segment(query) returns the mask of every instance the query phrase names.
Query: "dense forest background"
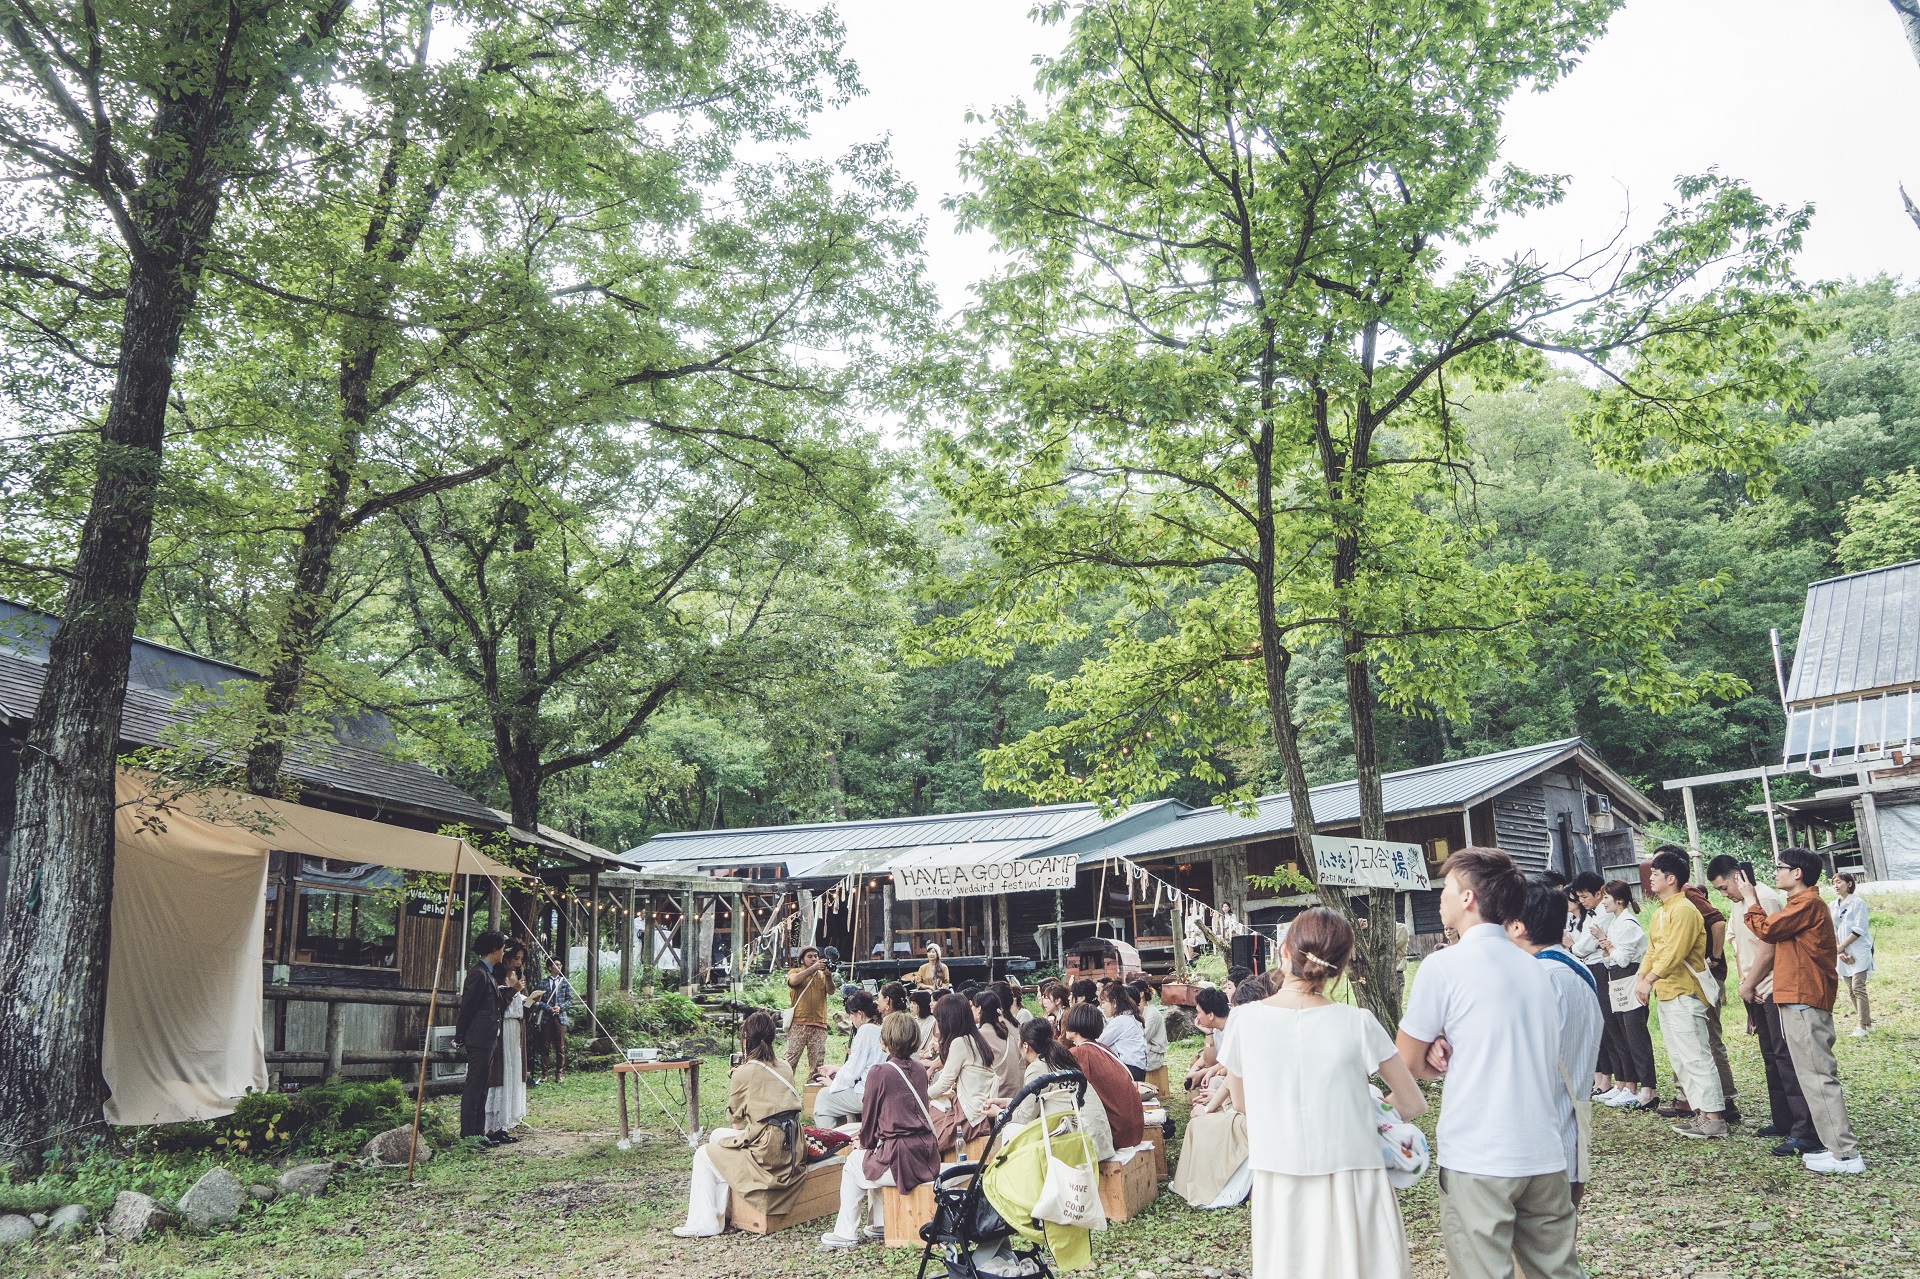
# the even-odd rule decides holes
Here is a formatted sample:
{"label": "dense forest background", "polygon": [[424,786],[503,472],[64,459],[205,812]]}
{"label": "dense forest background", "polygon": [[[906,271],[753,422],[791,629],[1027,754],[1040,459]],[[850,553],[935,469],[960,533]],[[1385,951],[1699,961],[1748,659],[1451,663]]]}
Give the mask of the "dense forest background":
{"label": "dense forest background", "polygon": [[[1692,618],[1671,647],[1684,668],[1729,670],[1749,683],[1749,694],[1661,715],[1607,698],[1580,648],[1563,643],[1530,679],[1490,678],[1471,697],[1472,718],[1382,711],[1381,746],[1388,768],[1410,767],[1579,733],[1650,792],[1666,778],[1777,762],[1782,721],[1768,632],[1777,627],[1790,664],[1808,582],[1920,553],[1895,543],[1851,560],[1840,549],[1853,503],[1898,492],[1894,481],[1920,464],[1920,298],[1885,278],[1839,286],[1812,307],[1811,370],[1818,385],[1763,497],[1750,497],[1743,477],[1712,473],[1647,484],[1598,469],[1567,425],[1583,387],[1568,377],[1465,400],[1463,411],[1483,482],[1433,514],[1493,523],[1489,557],[1533,556],[1596,575],[1624,572],[1655,588],[1717,577],[1720,595]],[[980,754],[1050,721],[1034,677],[1068,675],[1098,644],[1113,601],[1081,600],[1087,638],[1046,652],[1022,649],[1010,664],[925,663],[913,627],[954,602],[938,602],[940,581],[982,551],[944,519],[910,443],[872,455],[899,541],[885,564],[863,564],[859,583],[822,578],[814,588],[836,599],[815,621],[836,632],[809,660],[804,684],[740,673],[667,701],[621,749],[548,784],[542,819],[610,847],[626,849],[663,830],[965,811],[1031,802],[983,787]],[[503,807],[508,799],[482,697],[450,685],[441,654],[420,647],[349,687],[402,726],[406,747]],[[341,656],[387,651],[418,575],[397,543],[328,640]],[[1325,654],[1300,679],[1315,783],[1352,775],[1337,660]],[[167,588],[154,593],[142,629],[154,638],[243,663],[255,656],[239,633],[181,620],[224,613],[203,595],[191,604]],[[1702,793],[1704,821],[1731,834],[1758,835],[1758,787],[1728,786]],[[1253,779],[1264,793],[1282,788],[1271,758],[1236,752],[1216,761],[1234,785]],[[590,687],[563,687],[548,716],[592,720]],[[1188,782],[1176,795],[1206,804],[1210,787]],[[780,654],[746,651],[737,661],[778,663]],[[1789,778],[1784,795],[1808,783]]]}

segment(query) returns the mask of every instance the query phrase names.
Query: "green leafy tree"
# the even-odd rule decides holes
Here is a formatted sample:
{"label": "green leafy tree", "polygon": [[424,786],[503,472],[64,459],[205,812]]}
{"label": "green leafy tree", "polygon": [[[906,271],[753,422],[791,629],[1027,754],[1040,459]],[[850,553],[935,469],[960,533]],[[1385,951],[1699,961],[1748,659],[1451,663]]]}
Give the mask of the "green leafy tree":
{"label": "green leafy tree", "polygon": [[222,241],[221,211],[235,185],[261,182],[323,89],[344,44],[362,45],[363,22],[344,0],[292,5],[183,3],[160,8],[82,5],[51,9],[13,0],[0,18],[7,47],[0,74],[0,166],[7,182],[0,273],[5,322],[46,365],[14,353],[16,374],[61,421],[65,479],[82,488],[63,513],[76,532],[60,557],[7,556],[13,567],[60,582],[62,618],[17,783],[11,854],[21,889],[9,893],[0,968],[0,1148],[30,1164],[50,1142],[99,1124],[104,1085],[99,1068],[111,902],[115,756],[135,615],[145,578],[174,371],[211,252]]}
{"label": "green leafy tree", "polygon": [[1920,471],[1909,470],[1888,477],[1868,481],[1866,491],[1846,507],[1847,531],[1837,546],[1838,559],[1851,571],[1860,571],[1920,558]]}
{"label": "green leafy tree", "polygon": [[[994,559],[960,584],[977,602],[928,631],[936,651],[1003,658],[1013,638],[1074,636],[1062,602],[1079,591],[1120,589],[1131,606],[1111,624],[1102,655],[1048,691],[1066,719],[988,756],[987,782],[1041,795],[1089,795],[1113,807],[1188,773],[1219,785],[1220,747],[1269,737],[1282,769],[1306,866],[1316,832],[1291,684],[1295,658],[1321,644],[1338,653],[1365,838],[1384,838],[1376,704],[1457,707],[1479,671],[1529,662],[1543,626],[1578,627],[1615,693],[1669,708],[1734,686],[1726,676],[1680,672],[1663,647],[1704,587],[1652,595],[1627,577],[1597,581],[1529,559],[1486,567],[1475,558],[1481,529],[1437,511],[1472,480],[1454,396],[1545,375],[1549,358],[1583,364],[1597,381],[1576,429],[1605,465],[1652,479],[1710,464],[1763,474],[1782,432],[1778,417],[1746,410],[1799,395],[1801,378],[1779,339],[1797,320],[1789,261],[1808,214],[1765,206],[1744,185],[1713,175],[1685,180],[1648,240],[1552,267],[1529,255],[1487,262],[1473,248],[1503,221],[1558,199],[1562,182],[1497,163],[1501,111],[1513,93],[1547,87],[1576,60],[1616,6],[1608,0],[1406,5],[1106,0],[1045,11],[1073,24],[1066,50],[1040,70],[1047,111],[1006,110],[964,164],[981,189],[957,204],[964,223],[994,233],[1011,264],[985,285],[971,323],[984,351],[966,428],[941,444],[941,489],[961,516],[990,530]],[[1401,1001],[1392,930],[1362,930],[1356,978],[1367,1006],[1392,1026]],[[1392,918],[1392,894],[1375,892],[1370,917]],[[1346,892],[1328,903],[1356,917]]]}

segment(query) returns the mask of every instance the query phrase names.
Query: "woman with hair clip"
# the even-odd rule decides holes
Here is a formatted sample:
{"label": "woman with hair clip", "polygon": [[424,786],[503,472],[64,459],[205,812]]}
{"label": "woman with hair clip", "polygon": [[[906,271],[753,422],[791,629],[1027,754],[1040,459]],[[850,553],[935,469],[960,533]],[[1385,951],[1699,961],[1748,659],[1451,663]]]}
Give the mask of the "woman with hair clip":
{"label": "woman with hair clip", "polygon": [[744,1061],[731,1072],[728,1105],[729,1126],[719,1129],[694,1154],[686,1222],[671,1233],[682,1238],[713,1237],[723,1232],[727,1222],[730,1194],[739,1193],[757,1210],[771,1216],[789,1210],[805,1173],[805,1146],[799,1123],[802,1095],[794,1083],[792,1069],[776,1057],[772,1048],[778,1023],[764,1011],[746,1016],[740,1030]]}
{"label": "woman with hair clip", "polygon": [[1098,1041],[1111,1049],[1136,1082],[1145,1081],[1147,1068],[1148,1046],[1144,1026],[1130,991],[1123,983],[1109,982],[1102,987],[1098,999],[1105,1027]]}
{"label": "woman with hair clip", "polygon": [[1013,983],[1007,980],[998,980],[991,983],[990,988],[1000,1001],[1003,1013],[1007,1019],[1016,1029],[1026,1023],[1033,1015],[1023,1004],[1021,992]]}
{"label": "woman with hair clip", "polygon": [[[1043,1105],[1048,1116],[1075,1110],[1080,1128],[1087,1135],[1098,1162],[1114,1158],[1113,1136],[1104,1104],[1091,1085],[1085,1089],[1076,1111],[1074,1102],[1077,1086],[1063,1084],[1026,1098],[1012,1113],[1011,1123],[1026,1124],[1040,1117]],[[1017,1047],[1023,1066],[1022,1087],[1048,1075],[1080,1069],[1070,1049],[1055,1036],[1051,1024],[1044,1018],[1032,1018],[1020,1028]],[[1011,1100],[1011,1096],[994,1099],[987,1107],[988,1114],[997,1117]]]}
{"label": "woman with hair clip", "polygon": [[1015,1038],[1017,1029],[1004,1018],[1001,1001],[989,987],[972,994],[971,1001],[980,1034],[993,1054],[993,1068],[998,1078],[998,1095],[1010,1096],[1019,1089],[1022,1076],[1022,1067]]}
{"label": "woman with hair clip", "polygon": [[965,996],[950,994],[941,997],[934,1005],[938,1044],[937,1069],[927,1093],[934,1103],[933,1124],[942,1150],[950,1149],[986,1132],[991,1125],[984,1112],[984,1103],[998,1094],[999,1084],[993,1054],[976,1024],[973,1009]]}
{"label": "woman with hair clip", "polygon": [[1330,1001],[1323,992],[1345,969],[1354,948],[1353,929],[1342,917],[1327,908],[1312,908],[1293,920],[1281,954],[1282,985],[1268,998],[1234,1008],[1221,1051],[1233,1105],[1247,1117],[1252,1184],[1252,1255],[1254,1279],[1406,1279],[1412,1273],[1403,1222],[1384,1163],[1371,1078],[1377,1072],[1388,1087],[1390,1103],[1404,1121],[1424,1113],[1426,1102],[1381,1023],[1362,1008]]}

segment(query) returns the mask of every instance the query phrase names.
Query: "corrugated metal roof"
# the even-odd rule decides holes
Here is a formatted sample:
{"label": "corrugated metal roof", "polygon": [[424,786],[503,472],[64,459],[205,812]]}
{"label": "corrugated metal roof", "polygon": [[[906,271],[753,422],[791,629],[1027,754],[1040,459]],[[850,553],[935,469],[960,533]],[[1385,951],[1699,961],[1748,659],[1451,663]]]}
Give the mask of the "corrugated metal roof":
{"label": "corrugated metal roof", "polygon": [[1787,697],[1792,704],[1920,683],[1920,560],[1814,583],[1809,586]]}
{"label": "corrugated metal roof", "polygon": [[830,876],[874,869],[908,849],[1005,842],[1039,846],[1095,828],[1103,822],[1096,805],[1085,803],[971,813],[771,827],[664,833],[623,855],[631,863],[662,871],[673,867],[748,866],[785,862],[790,876]]}
{"label": "corrugated metal roof", "polygon": [[[622,856],[647,871],[680,871],[785,863],[789,878],[834,879],[850,874],[872,874],[909,861],[971,860],[993,861],[1071,851],[1087,863],[1121,855],[1134,858],[1243,842],[1284,833],[1292,829],[1291,805],[1283,795],[1259,799],[1257,816],[1247,819],[1217,807],[1194,810],[1172,799],[1142,803],[1107,821],[1091,803],[969,814],[782,827],[663,834]],[[1651,817],[1660,811],[1652,802],[1605,766],[1577,736],[1529,747],[1387,774],[1382,783],[1388,816],[1451,808],[1477,801],[1523,777],[1577,755],[1628,805]],[[1315,817],[1326,827],[1358,821],[1358,786],[1350,780],[1313,789]]]}
{"label": "corrugated metal roof", "polygon": [[[1388,774],[1382,778],[1384,805],[1389,817],[1464,806],[1563,759],[1584,753],[1592,765],[1625,791],[1621,799],[1638,802],[1648,814],[1659,811],[1644,796],[1608,771],[1577,737]],[[1082,846],[1079,859],[1085,864],[1118,856],[1136,860],[1184,850],[1198,850],[1277,836],[1293,830],[1291,801],[1284,795],[1258,799],[1256,814],[1251,818],[1217,807],[1191,811],[1162,826],[1103,845]],[[1312,788],[1314,818],[1322,828],[1359,821],[1358,785],[1354,780]]]}

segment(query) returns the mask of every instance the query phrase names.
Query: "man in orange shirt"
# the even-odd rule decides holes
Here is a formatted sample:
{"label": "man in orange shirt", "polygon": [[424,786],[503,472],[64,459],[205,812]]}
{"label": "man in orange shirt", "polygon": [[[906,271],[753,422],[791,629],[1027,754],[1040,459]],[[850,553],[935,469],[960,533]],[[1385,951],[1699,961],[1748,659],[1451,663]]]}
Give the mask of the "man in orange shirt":
{"label": "man in orange shirt", "polygon": [[1857,1174],[1865,1170],[1846,1112],[1844,1094],[1837,1077],[1832,1009],[1838,989],[1836,940],[1829,912],[1816,887],[1823,863],[1807,849],[1783,849],[1776,862],[1776,887],[1788,897],[1783,910],[1768,916],[1751,881],[1742,874],[1736,886],[1746,907],[1745,922],[1757,938],[1774,946],[1773,1000],[1779,1008],[1782,1031],[1817,1133],[1827,1149],[1804,1153],[1801,1161],[1810,1171]]}

